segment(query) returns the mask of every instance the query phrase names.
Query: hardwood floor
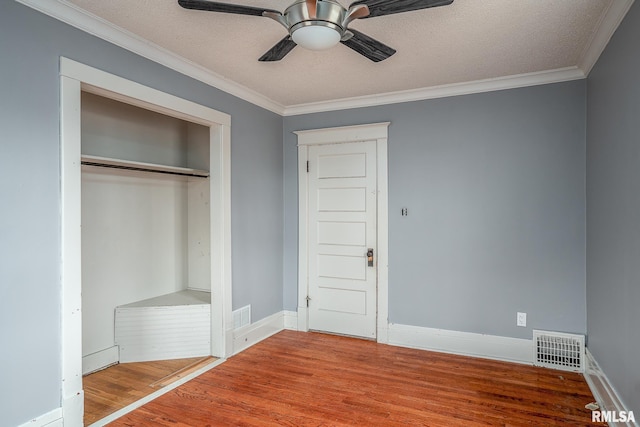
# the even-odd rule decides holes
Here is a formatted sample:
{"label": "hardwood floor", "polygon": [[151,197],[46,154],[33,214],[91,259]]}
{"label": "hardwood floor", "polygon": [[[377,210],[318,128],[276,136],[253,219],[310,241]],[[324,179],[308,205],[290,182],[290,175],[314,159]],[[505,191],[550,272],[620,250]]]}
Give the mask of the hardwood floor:
{"label": "hardwood floor", "polygon": [[115,412],[171,383],[215,359],[211,357],[199,358],[193,358],[133,363],[119,364],[83,377],[83,388],[85,393],[84,410],[84,426],[89,425]]}
{"label": "hardwood floor", "polygon": [[405,426],[472,426],[489,425],[502,426],[599,425],[591,423],[591,412],[583,407],[594,400],[582,375],[523,365],[381,345],[373,342],[323,334],[283,331],[231,358],[224,363],[115,421],[110,426]]}

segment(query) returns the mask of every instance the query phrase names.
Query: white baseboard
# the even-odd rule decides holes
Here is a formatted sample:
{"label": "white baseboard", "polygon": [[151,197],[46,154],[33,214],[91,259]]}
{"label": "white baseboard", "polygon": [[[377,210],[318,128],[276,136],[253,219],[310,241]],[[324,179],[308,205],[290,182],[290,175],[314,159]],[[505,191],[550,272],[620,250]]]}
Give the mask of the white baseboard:
{"label": "white baseboard", "polygon": [[[601,411],[612,411],[618,413],[624,412],[629,414],[629,410],[622,401],[615,389],[609,381],[607,377],[600,367],[588,348],[586,350],[586,369],[584,375],[586,381],[599,406]],[[609,422],[610,426],[619,426],[638,427],[637,422]]]}
{"label": "white baseboard", "polygon": [[63,427],[62,408],[57,408],[47,413],[42,415],[41,415],[22,424],[18,427]]}
{"label": "white baseboard", "polygon": [[[377,334],[378,332],[377,342],[396,346],[464,355],[518,363],[533,364],[532,340],[446,330],[397,324],[378,324]],[[301,330],[300,325],[306,322],[300,322],[299,312],[291,311],[284,311],[284,329]]]}
{"label": "white baseboard", "polygon": [[377,326],[377,336],[376,341],[381,344],[389,344],[389,324],[385,322],[386,323],[379,323]]}
{"label": "white baseboard", "polygon": [[388,344],[398,346],[470,356],[518,363],[533,364],[532,355],[532,340],[480,334],[396,324],[390,324],[388,331]]}
{"label": "white baseboard", "polygon": [[297,311],[292,311],[286,310],[282,313],[284,313],[284,329],[297,331],[298,330],[298,326]]}
{"label": "white baseboard", "polygon": [[56,408],[48,412],[30,420],[18,426],[19,427],[64,427],[66,419],[66,425],[71,426],[75,425],[82,426],[82,418],[84,397],[84,393],[81,393],[71,398],[64,400],[63,407]]}
{"label": "white baseboard", "polygon": [[281,311],[249,325],[239,328],[233,331],[233,349],[232,354],[236,354],[267,338],[284,329],[284,324],[285,312]]}
{"label": "white baseboard", "polygon": [[84,375],[102,369],[119,362],[119,346],[113,346],[111,347],[82,357],[82,374]]}

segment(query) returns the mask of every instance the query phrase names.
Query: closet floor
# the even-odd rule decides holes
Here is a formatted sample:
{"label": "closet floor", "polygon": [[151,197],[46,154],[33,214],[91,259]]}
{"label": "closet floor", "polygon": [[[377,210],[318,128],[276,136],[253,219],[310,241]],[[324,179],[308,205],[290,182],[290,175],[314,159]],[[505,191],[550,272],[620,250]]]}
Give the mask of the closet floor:
{"label": "closet floor", "polygon": [[84,425],[87,426],[113,413],[204,366],[216,359],[210,357],[204,357],[157,361],[118,364],[83,377],[83,387],[85,395],[84,410]]}

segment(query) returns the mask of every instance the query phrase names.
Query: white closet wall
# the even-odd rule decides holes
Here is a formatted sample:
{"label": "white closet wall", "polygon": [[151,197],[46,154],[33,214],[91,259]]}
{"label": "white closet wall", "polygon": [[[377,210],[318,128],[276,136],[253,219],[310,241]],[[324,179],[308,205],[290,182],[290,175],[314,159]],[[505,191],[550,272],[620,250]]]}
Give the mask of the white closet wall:
{"label": "white closet wall", "polygon": [[[89,166],[82,167],[82,271],[83,357],[114,347],[114,313],[115,307],[190,288],[210,290],[209,179]],[[208,128],[88,93],[82,93],[82,154],[164,165],[209,170],[209,132]]]}

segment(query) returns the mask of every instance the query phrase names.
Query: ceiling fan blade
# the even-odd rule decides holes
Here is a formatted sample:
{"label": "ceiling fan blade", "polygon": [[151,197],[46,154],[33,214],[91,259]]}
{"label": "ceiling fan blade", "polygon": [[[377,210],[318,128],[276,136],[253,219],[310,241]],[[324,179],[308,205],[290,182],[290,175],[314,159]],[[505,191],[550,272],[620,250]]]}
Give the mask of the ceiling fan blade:
{"label": "ceiling fan blade", "polygon": [[396,50],[352,28],[348,30],[354,35],[346,40],[342,40],[341,43],[374,62],[379,62],[386,59],[396,53]]}
{"label": "ceiling fan blade", "polygon": [[367,18],[387,15],[404,12],[424,9],[434,7],[449,5],[455,0],[360,0],[351,4],[349,8],[359,5],[366,5],[369,9],[370,14],[362,19]]}
{"label": "ceiling fan blade", "polygon": [[289,35],[280,41],[268,51],[261,57],[260,56],[259,61],[264,62],[278,61],[284,58],[297,44],[293,41]]}
{"label": "ceiling fan blade", "polygon": [[178,4],[182,7],[187,9],[208,11],[247,15],[258,16],[262,16],[266,12],[270,12],[278,14],[282,13],[275,10],[239,5],[203,0],[178,0]]}

